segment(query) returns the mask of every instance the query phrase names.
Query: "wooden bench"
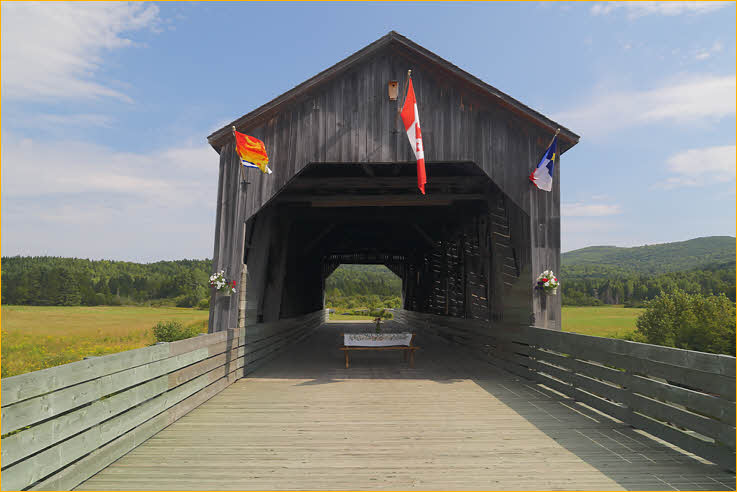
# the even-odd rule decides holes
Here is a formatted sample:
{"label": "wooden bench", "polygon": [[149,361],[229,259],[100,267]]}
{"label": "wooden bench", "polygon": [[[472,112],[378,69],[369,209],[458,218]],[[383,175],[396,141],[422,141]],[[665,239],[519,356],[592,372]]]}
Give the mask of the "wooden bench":
{"label": "wooden bench", "polygon": [[386,346],[345,346],[340,347],[340,350],[344,351],[345,357],[345,367],[350,368],[350,351],[359,350],[403,350],[403,359],[405,362],[409,359],[410,367],[414,368],[414,353],[419,347],[413,345],[415,334],[413,333],[408,345]]}

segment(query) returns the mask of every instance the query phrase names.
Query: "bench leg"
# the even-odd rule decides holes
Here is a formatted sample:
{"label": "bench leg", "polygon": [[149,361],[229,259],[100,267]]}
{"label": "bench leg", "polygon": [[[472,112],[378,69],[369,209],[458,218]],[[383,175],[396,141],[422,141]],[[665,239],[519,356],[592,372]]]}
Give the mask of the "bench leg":
{"label": "bench leg", "polygon": [[408,350],[403,350],[403,358],[404,362],[407,362],[408,360]]}
{"label": "bench leg", "polygon": [[350,367],[349,356],[349,351],[346,350],[344,351],[345,355],[345,365],[346,369]]}
{"label": "bench leg", "polygon": [[413,368],[414,368],[415,358],[415,352],[416,351],[412,350],[410,352],[410,367]]}

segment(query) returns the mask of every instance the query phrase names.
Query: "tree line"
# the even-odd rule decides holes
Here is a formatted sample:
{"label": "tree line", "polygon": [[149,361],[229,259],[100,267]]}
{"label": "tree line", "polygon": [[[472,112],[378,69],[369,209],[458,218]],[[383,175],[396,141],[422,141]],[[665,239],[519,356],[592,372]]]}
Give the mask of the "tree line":
{"label": "tree line", "polygon": [[606,304],[621,304],[632,307],[638,307],[662,293],[672,293],[678,290],[691,294],[712,295],[724,294],[730,301],[735,302],[735,262],[729,262],[686,271],[651,274],[645,274],[612,266],[594,265],[570,265],[562,267],[559,277],[563,296],[562,300],[564,305],[588,306]]}
{"label": "tree line", "polygon": [[[146,264],[120,261],[49,257],[3,257],[2,262],[2,303],[8,305],[74,305],[169,304],[183,307],[206,306],[209,298],[208,280],[211,268],[211,259],[164,261]],[[652,274],[640,273],[610,265],[564,265],[560,275],[563,305],[623,304],[627,306],[640,306],[662,293],[671,293],[678,290],[691,294],[713,295],[722,294],[735,303],[735,262],[730,262],[687,271]],[[333,307],[359,308],[364,307],[399,307],[402,281],[383,265],[342,265],[326,281],[326,305]]]}
{"label": "tree line", "polygon": [[120,261],[51,257],[2,257],[2,305],[31,305],[54,306],[145,304],[157,305],[170,304],[182,307],[206,306],[209,296],[208,282],[212,264],[211,260],[190,260],[162,261],[146,264]]}
{"label": "tree line", "polygon": [[340,265],[328,278],[326,282],[326,307],[341,309],[366,309],[397,308],[401,307],[401,279],[383,265]]}

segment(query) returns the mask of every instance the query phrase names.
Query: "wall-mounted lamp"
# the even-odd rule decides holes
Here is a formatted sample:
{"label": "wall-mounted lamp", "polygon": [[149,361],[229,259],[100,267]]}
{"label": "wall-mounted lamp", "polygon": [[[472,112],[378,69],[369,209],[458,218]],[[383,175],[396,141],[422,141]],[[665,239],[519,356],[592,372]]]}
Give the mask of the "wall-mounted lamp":
{"label": "wall-mounted lamp", "polygon": [[389,99],[392,101],[396,101],[398,97],[398,81],[389,81],[388,85],[388,89]]}

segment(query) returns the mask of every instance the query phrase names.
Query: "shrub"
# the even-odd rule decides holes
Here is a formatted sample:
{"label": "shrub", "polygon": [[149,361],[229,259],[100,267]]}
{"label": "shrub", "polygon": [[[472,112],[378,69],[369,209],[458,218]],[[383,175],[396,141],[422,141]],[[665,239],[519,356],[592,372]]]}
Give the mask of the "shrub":
{"label": "shrub", "polygon": [[210,302],[210,297],[207,297],[200,300],[197,306],[198,309],[203,310],[209,310]]}
{"label": "shrub", "polygon": [[698,351],[735,355],[735,305],[724,294],[704,296],[700,294],[689,294],[681,290],[675,290],[674,292],[660,295],[647,303],[646,309],[636,320],[637,330],[630,339],[648,343]]}
{"label": "shrub", "polygon": [[152,329],[154,337],[157,342],[170,342],[190,338],[199,334],[201,329],[195,325],[184,326],[180,321],[159,321]]}

